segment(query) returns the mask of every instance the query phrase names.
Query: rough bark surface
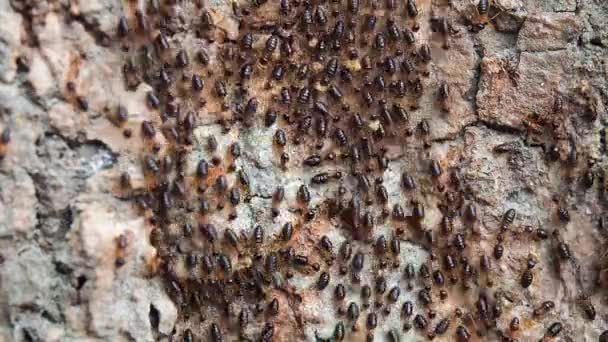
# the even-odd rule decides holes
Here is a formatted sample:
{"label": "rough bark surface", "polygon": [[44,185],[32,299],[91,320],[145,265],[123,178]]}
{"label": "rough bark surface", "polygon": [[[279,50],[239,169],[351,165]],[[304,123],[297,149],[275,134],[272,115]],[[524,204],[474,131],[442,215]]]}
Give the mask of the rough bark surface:
{"label": "rough bark surface", "polygon": [[[265,322],[274,322],[274,341],[311,341],[332,336],[337,322],[345,322],[347,341],[366,341],[366,315],[378,312],[375,341],[389,340],[391,330],[403,341],[424,341],[442,318],[451,320],[447,332],[434,340],[456,341],[457,326],[466,326],[475,341],[500,341],[499,333],[521,341],[550,340],[547,331],[556,321],[563,324],[556,341],[597,341],[608,328],[608,222],[604,218],[607,206],[608,44],[608,2],[601,0],[490,0],[490,23],[478,33],[469,29],[477,14],[472,2],[419,0],[417,43],[428,42],[433,56],[421,80],[424,92],[420,98],[402,100],[410,114],[409,123],[384,143],[389,169],[370,177],[382,176],[390,210],[399,202],[409,216],[414,199],[425,205],[425,217],[414,225],[385,218],[375,204],[376,225],[365,241],[353,241],[354,251],[367,255],[359,286],[339,271],[338,251],[343,242],[354,238],[341,220],[325,216],[327,199],[336,197],[340,184],[355,190],[358,184],[339,151],[336,162],[314,168],[302,167],[303,159],[311,153],[314,133],[293,145],[298,130],[285,124],[265,127],[263,115],[271,107],[282,86],[264,87],[271,69],[258,66],[247,93],[260,99],[256,123],[225,128],[236,108],[225,109],[212,94],[215,80],[226,74],[221,65],[224,42],[237,41],[243,36],[233,7],[246,8],[252,1],[161,1],[165,17],[162,24],[150,19],[150,32],[137,32],[136,10],[148,12],[151,1],[87,0],[0,0],[0,132],[10,128],[10,143],[0,143],[0,325],[0,341],[180,341],[189,328],[196,340],[210,341],[210,324],[217,322],[227,342],[241,335],[257,341]],[[237,141],[242,151],[240,158],[210,168],[209,188],[217,175],[226,173],[229,190],[239,185],[238,170],[248,175],[249,184],[238,206],[217,210],[202,220],[215,224],[221,238],[228,227],[249,239],[256,224],[263,226],[266,239],[280,235],[284,222],[293,222],[296,231],[289,245],[330,274],[331,282],[323,292],[315,287],[320,273],[310,267],[287,277],[278,271],[265,293],[262,309],[275,297],[280,309],[274,317],[265,311],[254,316],[245,330],[238,327],[238,312],[250,299],[237,297],[226,308],[208,304],[194,311],[177,302],[164,269],[165,252],[180,242],[151,243],[155,218],[135,204],[120,183],[121,174],[128,172],[133,193],[151,186],[141,162],[153,147],[140,133],[142,121],[154,122],[160,157],[170,149],[159,111],[147,105],[147,93],[158,90],[158,61],[143,67],[141,47],[151,42],[161,27],[167,34],[171,49],[157,59],[173,62],[179,49],[188,50],[190,70],[173,74],[171,89],[181,101],[182,112],[196,111],[197,119],[185,160],[185,174],[193,177],[198,160],[229,155],[230,146]],[[440,287],[432,286],[434,318],[418,300],[424,279],[409,288],[403,271],[407,264],[445,271],[447,299],[439,299]],[[374,243],[381,234],[390,242],[400,227],[401,252],[384,269],[376,267]],[[451,236],[441,235],[444,202],[455,180],[458,184],[459,213]],[[298,189],[316,173],[343,171],[343,180],[309,188],[311,200],[304,208],[297,200]],[[444,270],[445,244],[460,230],[466,237],[466,251],[457,255],[458,268],[451,272]],[[429,322],[427,329],[405,329],[401,306],[407,300],[414,302],[414,315],[423,314]],[[431,16],[446,16],[451,26],[449,49],[443,49],[444,36],[431,30]],[[279,125],[288,133],[289,162],[284,168],[273,138]],[[278,1],[270,0],[247,18],[258,20],[279,20]],[[373,289],[378,275],[385,276],[388,290],[399,285],[400,297],[394,305]],[[462,278],[462,255],[474,269],[470,288],[450,284],[450,276]],[[410,26],[403,5],[393,13],[379,0],[378,25],[389,15]],[[231,255],[234,269],[256,263],[256,255],[240,256],[231,247],[219,246]],[[185,96],[193,73],[199,73],[206,82],[201,96]],[[361,313],[355,328],[342,311],[350,301],[360,303]],[[208,248],[196,226],[195,238],[176,249],[190,251]],[[436,94],[441,83],[449,84],[448,113],[442,111]],[[491,310],[502,310],[484,322],[476,302],[485,295]],[[532,286],[522,289],[521,279],[529,259],[535,260]],[[403,191],[401,173],[408,172],[420,183],[414,192]],[[214,21],[212,33],[198,33],[204,8]],[[117,25],[122,15],[129,19],[129,39],[117,37]],[[360,294],[363,283],[372,286],[371,306],[364,309]],[[467,204],[475,205],[478,220],[470,222],[460,219]],[[327,236],[335,247],[329,257],[318,247],[321,236]],[[436,180],[429,176],[430,159],[438,161],[444,173]],[[515,219],[505,232],[500,232],[506,210],[515,209]],[[344,99],[352,111],[368,112],[350,93]],[[346,299],[336,303],[333,290],[338,282],[346,285]],[[207,50],[211,64],[205,67],[196,62],[196,51]],[[118,107],[126,108],[128,121],[118,128],[115,120]],[[491,257],[492,269],[483,273],[478,265],[481,254]],[[134,58],[138,71],[127,81],[125,62]],[[285,188],[285,200],[277,205],[272,197],[279,184]],[[256,34],[253,49],[263,50],[268,34]],[[500,237],[505,252],[500,261],[491,256]],[[532,313],[548,300],[555,306],[542,316]],[[558,255],[560,243],[567,243],[572,257],[566,260]],[[418,236],[421,231],[431,231],[439,247]],[[417,134],[422,119],[430,124],[429,135]],[[207,145],[210,136],[217,138],[218,150],[210,153]],[[597,313],[592,321],[584,311],[591,302]],[[321,150],[324,155],[336,144],[329,138]],[[508,328],[514,316],[520,319],[519,331]],[[187,193],[196,193],[198,182],[187,183]],[[199,207],[199,202],[183,204],[185,212]],[[536,229],[544,229],[549,237],[540,240]],[[559,209],[569,212],[569,220],[560,218]],[[269,211],[273,205],[281,210],[275,218]],[[305,220],[305,210],[311,210],[317,215]],[[184,268],[170,271],[186,278]],[[134,133],[129,140],[123,134],[128,128]],[[183,221],[167,227],[178,231]],[[241,97],[227,100],[246,105]],[[310,67],[322,71],[325,62]],[[165,239],[175,238],[170,231],[163,234]],[[374,1],[360,0],[361,6]]]}

